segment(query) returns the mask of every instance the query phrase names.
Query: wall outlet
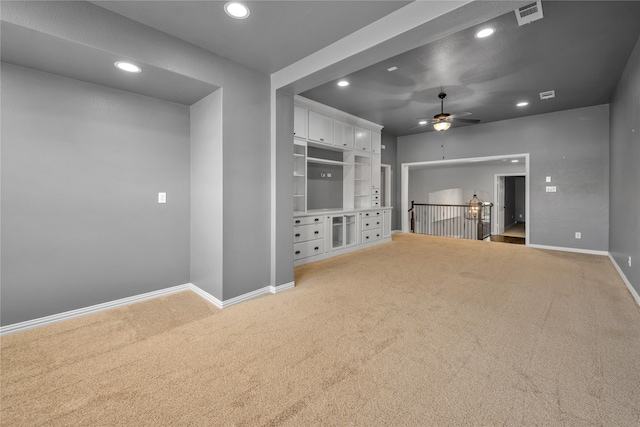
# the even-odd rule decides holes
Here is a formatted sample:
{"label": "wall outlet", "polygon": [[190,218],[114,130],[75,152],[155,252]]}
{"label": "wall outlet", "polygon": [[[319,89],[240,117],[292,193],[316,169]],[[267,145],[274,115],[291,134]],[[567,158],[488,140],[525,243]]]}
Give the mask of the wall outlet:
{"label": "wall outlet", "polygon": [[575,239],[581,239],[581,232],[575,232]]}
{"label": "wall outlet", "polygon": [[326,177],[326,173],[325,172],[321,172],[320,175],[321,179],[322,178]]}
{"label": "wall outlet", "polygon": [[332,174],[331,176],[331,173],[328,173],[326,174],[328,178],[331,178]]}
{"label": "wall outlet", "polygon": [[546,192],[556,192],[557,190],[556,186],[546,186]]}
{"label": "wall outlet", "polygon": [[164,192],[159,192],[158,195],[158,203],[162,204],[166,203],[166,193]]}
{"label": "wall outlet", "polygon": [[632,265],[632,260],[630,255],[628,258],[628,266],[631,267]]}

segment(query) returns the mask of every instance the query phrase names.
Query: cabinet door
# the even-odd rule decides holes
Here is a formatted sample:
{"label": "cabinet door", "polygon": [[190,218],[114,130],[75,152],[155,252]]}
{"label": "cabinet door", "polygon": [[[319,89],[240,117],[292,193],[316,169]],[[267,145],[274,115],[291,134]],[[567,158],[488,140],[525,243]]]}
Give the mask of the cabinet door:
{"label": "cabinet door", "polygon": [[387,238],[391,236],[391,228],[392,211],[390,210],[387,210],[383,211],[383,238]]}
{"label": "cabinet door", "polygon": [[371,131],[367,129],[361,128],[356,126],[355,131],[355,149],[370,152],[371,150]]}
{"label": "cabinet door", "polygon": [[375,154],[381,154],[381,134],[377,132],[372,132],[371,139],[371,152]]}
{"label": "cabinet door", "polygon": [[307,110],[300,107],[294,106],[294,137],[301,139],[307,139]]}
{"label": "cabinet door", "polygon": [[327,116],[317,113],[313,111],[309,111],[308,118],[308,139],[310,140],[327,144],[333,144],[333,119]]}
{"label": "cabinet door", "polygon": [[376,189],[380,189],[381,181],[381,155],[372,155],[371,158],[371,184],[372,188]]}
{"label": "cabinet door", "polygon": [[334,120],[334,145],[339,146],[345,148],[354,148],[354,126],[350,124],[336,120]]}

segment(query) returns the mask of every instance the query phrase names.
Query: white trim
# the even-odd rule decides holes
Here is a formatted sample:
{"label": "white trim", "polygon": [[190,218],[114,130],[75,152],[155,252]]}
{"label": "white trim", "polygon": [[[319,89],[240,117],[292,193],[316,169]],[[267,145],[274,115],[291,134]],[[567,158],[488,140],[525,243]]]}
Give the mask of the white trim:
{"label": "white trim", "polygon": [[[408,195],[409,189],[409,172],[410,168],[419,167],[441,165],[456,165],[506,159],[521,158],[525,158],[525,170],[524,174],[519,172],[519,176],[525,175],[525,209],[526,221],[530,222],[530,153],[522,153],[518,154],[510,154],[491,156],[468,158],[459,158],[430,161],[425,161],[401,163],[401,227],[404,232],[410,232]],[[530,223],[525,229],[527,243],[529,241]]]}
{"label": "white trim", "polygon": [[292,289],[295,287],[295,281],[291,281],[291,282],[276,286],[270,286],[270,291],[272,294],[276,294],[283,291],[287,290]]}
{"label": "white trim", "polygon": [[536,249],[552,250],[559,251],[578,253],[597,255],[607,256],[610,254],[606,251],[594,250],[575,248],[562,247],[554,246],[541,245],[537,244],[527,244],[528,247]]}
{"label": "white trim", "polygon": [[220,300],[198,287],[191,283],[188,284],[189,289],[204,299],[216,306],[217,308],[222,309],[224,304],[223,305],[223,301]]}
{"label": "white trim", "polygon": [[195,286],[189,283],[160,290],[121,299],[78,309],[64,312],[44,317],[30,320],[0,327],[0,336],[7,334],[24,331],[38,327],[44,326],[62,321],[119,307],[142,301],[191,289]]}
{"label": "white trim", "polygon": [[285,284],[277,286],[267,286],[251,292],[232,298],[228,300],[222,301],[193,284],[189,283],[155,291],[108,302],[65,312],[0,327],[0,336],[13,333],[20,332],[70,319],[143,301],[187,290],[192,291],[218,308],[222,309],[238,303],[243,302],[261,295],[272,293],[277,293],[294,288],[294,282],[290,282]]}
{"label": "white trim", "polygon": [[608,256],[619,274],[623,281],[626,285],[633,298],[634,298],[638,306],[640,306],[640,296],[636,290],[635,290],[626,276],[615,260],[611,253],[608,253]]}
{"label": "white trim", "polygon": [[249,300],[262,295],[270,293],[270,285],[265,287],[261,288],[251,292],[244,294],[238,296],[227,300],[222,301],[222,307],[220,308],[225,308],[235,304]]}

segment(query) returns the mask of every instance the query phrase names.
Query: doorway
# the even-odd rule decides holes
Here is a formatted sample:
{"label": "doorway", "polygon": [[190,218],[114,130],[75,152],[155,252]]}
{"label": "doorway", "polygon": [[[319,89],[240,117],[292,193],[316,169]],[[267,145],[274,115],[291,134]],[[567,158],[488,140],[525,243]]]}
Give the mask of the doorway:
{"label": "doorway", "polygon": [[526,225],[528,208],[527,204],[526,189],[526,175],[519,173],[502,173],[495,175],[494,197],[496,210],[494,230],[492,237],[493,241],[512,243],[526,244],[527,229]]}
{"label": "doorway", "polygon": [[[400,168],[401,175],[400,180],[401,191],[400,192],[401,204],[399,221],[403,232],[410,232],[410,216],[409,212],[410,204],[409,194],[410,182],[410,175],[408,171],[421,168],[442,167],[453,165],[475,164],[496,165],[503,165],[507,162],[524,162],[524,172],[515,172],[511,173],[512,176],[529,176],[530,170],[530,153],[523,153],[521,154],[513,154],[472,158],[466,158],[406,163],[401,163]],[[525,179],[524,184],[525,199],[524,210],[524,215],[525,222],[530,216],[530,180]],[[494,200],[497,200],[497,196],[498,188],[497,184],[498,180],[494,178]],[[529,242],[530,226],[525,228],[525,235],[526,245]],[[488,189],[491,189],[491,177],[489,177]],[[505,172],[498,175],[508,176],[510,174]],[[497,226],[496,220],[492,220],[493,226]]]}

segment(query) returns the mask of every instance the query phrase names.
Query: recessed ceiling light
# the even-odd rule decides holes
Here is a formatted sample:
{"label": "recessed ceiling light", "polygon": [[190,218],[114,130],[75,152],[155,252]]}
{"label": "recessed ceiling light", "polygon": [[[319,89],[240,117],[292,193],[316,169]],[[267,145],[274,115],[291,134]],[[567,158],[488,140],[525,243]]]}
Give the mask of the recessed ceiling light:
{"label": "recessed ceiling light", "polygon": [[227,2],[224,6],[225,12],[231,17],[235,19],[246,19],[250,15],[250,11],[248,7],[242,3],[238,2]]}
{"label": "recessed ceiling light", "polygon": [[520,102],[516,104],[516,106],[521,107],[523,107],[529,105],[529,102],[523,101],[524,102]]}
{"label": "recessed ceiling light", "polygon": [[141,67],[131,63],[123,61],[116,61],[114,65],[119,69],[123,71],[126,71],[132,73],[139,73],[142,71]]}
{"label": "recessed ceiling light", "polygon": [[348,81],[344,80],[341,80],[336,84],[341,87],[345,87],[349,85],[350,83]]}
{"label": "recessed ceiling light", "polygon": [[485,28],[478,31],[475,35],[476,38],[485,38],[491,36],[495,31],[495,29],[490,27],[486,28]]}
{"label": "recessed ceiling light", "polygon": [[510,161],[513,163],[517,163],[520,161],[518,159],[514,159]]}
{"label": "recessed ceiling light", "polygon": [[391,72],[396,70],[399,68],[396,66],[392,66],[388,68],[387,67],[387,71]]}

